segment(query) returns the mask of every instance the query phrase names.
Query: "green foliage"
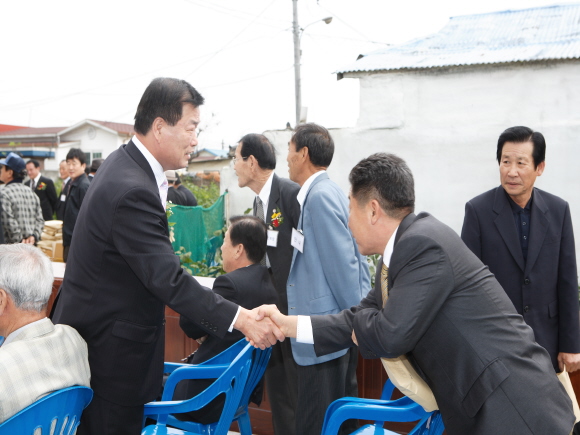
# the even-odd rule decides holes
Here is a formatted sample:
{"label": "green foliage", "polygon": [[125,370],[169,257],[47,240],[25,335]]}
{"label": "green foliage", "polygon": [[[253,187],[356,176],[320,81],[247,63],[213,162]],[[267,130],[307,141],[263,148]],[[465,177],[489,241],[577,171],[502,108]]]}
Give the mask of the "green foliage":
{"label": "green foliage", "polygon": [[198,205],[207,208],[214,204],[220,195],[220,188],[219,184],[211,182],[208,186],[198,186],[191,181],[191,180],[184,177],[182,180],[182,184],[193,193],[196,198],[198,202]]}
{"label": "green foliage", "polygon": [[60,177],[56,177],[58,178],[54,181],[55,189],[58,195],[62,190],[63,186],[63,181]]}
{"label": "green foliage", "polygon": [[209,266],[203,261],[198,261],[196,262],[191,259],[191,252],[186,252],[184,247],[180,247],[180,249],[174,253],[180,258],[181,267],[187,271],[190,274],[195,276],[210,277],[215,278],[226,273],[225,272],[222,267],[223,261],[221,257],[221,251],[218,249],[216,253],[216,266]]}

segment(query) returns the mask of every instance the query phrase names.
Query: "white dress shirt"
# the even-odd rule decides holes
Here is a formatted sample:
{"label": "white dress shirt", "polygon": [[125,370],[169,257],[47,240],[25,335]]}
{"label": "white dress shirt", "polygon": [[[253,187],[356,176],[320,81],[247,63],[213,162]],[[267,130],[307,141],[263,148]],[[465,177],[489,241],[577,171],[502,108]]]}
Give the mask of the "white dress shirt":
{"label": "white dress shirt", "polygon": [[309,189],[315,179],[320,175],[327,172],[324,170],[320,170],[309,177],[301,187],[297,195],[297,200],[299,203],[301,208],[301,210],[303,205]]}
{"label": "white dress shirt", "polygon": [[[167,197],[167,191],[162,192],[164,183],[167,186],[167,180],[162,166],[161,165],[144,145],[140,142],[136,136],[133,136],[132,140],[133,142],[146,159],[150,166],[152,170],[159,190],[160,198]],[[165,209],[165,203],[162,198],[162,204]]]}
{"label": "white dress shirt", "polygon": [[273,170],[268,179],[257,196],[259,197],[263,205],[264,216],[262,216],[265,222],[266,222],[268,214],[269,197],[271,192],[272,182],[274,174]]}
{"label": "white dress shirt", "polygon": [[[297,334],[296,341],[300,343],[314,344],[312,325],[310,318],[310,316],[303,316],[299,315],[297,321]],[[394,247],[394,243],[398,229],[397,227],[388,241],[383,254],[383,263],[389,266]]]}
{"label": "white dress shirt", "polygon": [[7,336],[1,345],[6,345],[10,343],[12,341],[21,333],[26,329],[31,326],[32,326],[41,321],[47,318],[45,316],[44,318],[27,324],[13,331]]}

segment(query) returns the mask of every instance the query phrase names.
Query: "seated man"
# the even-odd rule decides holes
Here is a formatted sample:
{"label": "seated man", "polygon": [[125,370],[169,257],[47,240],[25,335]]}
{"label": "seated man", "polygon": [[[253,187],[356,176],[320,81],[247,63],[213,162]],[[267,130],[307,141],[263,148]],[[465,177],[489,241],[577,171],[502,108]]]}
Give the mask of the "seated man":
{"label": "seated man", "polygon": [[53,279],[52,267],[48,258],[37,248],[24,244],[0,245],[0,333],[5,339],[0,348],[0,422],[4,421],[24,408],[51,392],[75,385],[90,386],[90,372],[88,358],[87,345],[75,329],[65,325],[55,325],[46,316],[47,304],[52,291]]}
{"label": "seated man", "polygon": [[[265,256],[267,240],[267,228],[263,221],[253,216],[239,216],[230,219],[231,225],[225,235],[222,247],[223,268],[228,274],[217,277],[212,290],[225,298],[247,309],[252,309],[266,303],[272,303],[278,299],[267,267],[260,265],[260,260]],[[244,337],[242,333],[236,330],[222,339],[213,336],[185,317],[181,315],[180,326],[189,337],[202,342],[199,348],[187,361],[188,363],[199,364],[217,355]],[[182,420],[191,420],[205,424],[218,421],[223,408],[225,399],[222,395],[200,410],[177,415]],[[181,381],[176,388],[173,399],[178,400],[194,397],[210,385],[214,380]],[[252,401],[259,405],[262,395],[261,383],[252,396]]]}

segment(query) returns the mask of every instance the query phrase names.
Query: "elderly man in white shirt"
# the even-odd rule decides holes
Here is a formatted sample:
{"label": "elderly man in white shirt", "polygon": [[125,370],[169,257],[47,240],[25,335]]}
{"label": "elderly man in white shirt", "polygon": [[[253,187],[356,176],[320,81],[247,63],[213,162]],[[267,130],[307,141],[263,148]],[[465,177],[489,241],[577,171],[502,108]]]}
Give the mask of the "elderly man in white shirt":
{"label": "elderly man in white shirt", "polygon": [[86,343],[74,328],[64,325],[55,325],[46,316],[46,309],[52,289],[53,279],[52,267],[49,260],[38,248],[24,244],[0,245],[0,334],[5,338],[0,348],[0,423],[44,396],[54,391],[75,385],[90,386],[90,373]]}

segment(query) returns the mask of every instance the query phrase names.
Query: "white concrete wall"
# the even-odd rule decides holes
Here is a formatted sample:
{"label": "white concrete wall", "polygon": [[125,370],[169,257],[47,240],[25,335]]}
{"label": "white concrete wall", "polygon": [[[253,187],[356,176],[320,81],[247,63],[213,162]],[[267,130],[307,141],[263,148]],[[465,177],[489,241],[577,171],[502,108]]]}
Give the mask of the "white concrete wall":
{"label": "white concrete wall", "polygon": [[[464,215],[465,202],[477,195],[499,185],[499,169],[495,159],[497,139],[501,132],[511,126],[524,125],[543,133],[547,143],[545,173],[537,179],[536,186],[567,200],[570,204],[576,235],[577,259],[580,257],[580,61],[566,63],[483,67],[381,74],[360,74],[360,116],[356,128],[330,130],[337,146],[328,175],[348,193],[348,172],[359,160],[376,152],[392,152],[406,160],[414,174],[416,190],[416,211],[427,211],[460,233]],[[277,171],[287,175],[285,161],[290,133],[284,130],[266,133],[274,142],[279,153]],[[238,199],[233,198],[232,205],[237,205]]]}

